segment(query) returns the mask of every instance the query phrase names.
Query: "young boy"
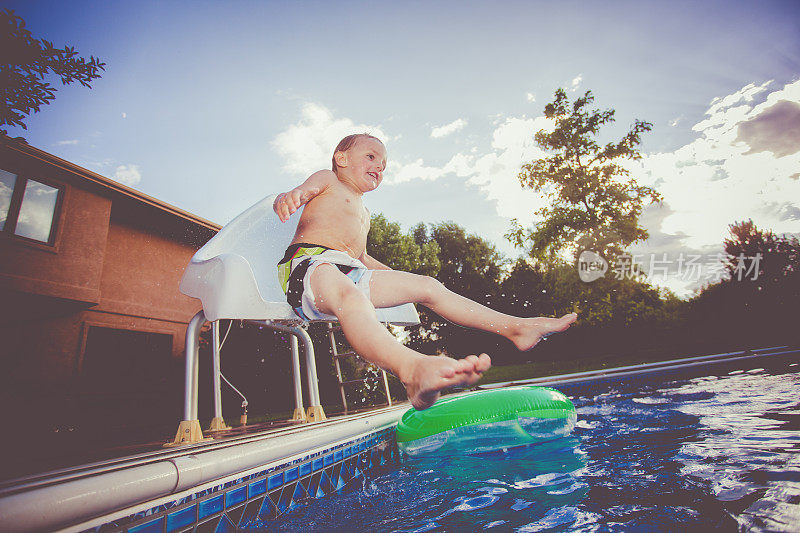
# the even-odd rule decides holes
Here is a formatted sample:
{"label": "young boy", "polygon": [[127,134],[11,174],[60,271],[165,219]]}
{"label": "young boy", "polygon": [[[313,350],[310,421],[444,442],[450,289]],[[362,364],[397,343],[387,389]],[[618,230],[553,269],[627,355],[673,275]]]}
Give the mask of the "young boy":
{"label": "young boy", "polygon": [[362,195],[377,188],[381,183],[386,165],[386,151],[381,141],[369,134],[356,134],[343,138],[334,151],[332,170],[319,170],[296,188],[277,196],[273,208],[283,222],[305,204],[294,238],[278,268],[280,282],[292,307],[304,319],[330,319],[339,321],[347,339],[356,352],[365,359],[393,373],[405,384],[409,400],[416,409],[426,409],[436,401],[441,390],[456,385],[473,385],[492,364],[487,354],[471,355],[461,360],[420,354],[399,343],[377,320],[374,309],[378,307],[391,307],[410,302],[424,305],[443,317],[461,325],[495,332],[509,339],[521,350],[529,350],[548,334],[566,330],[578,317],[574,313],[558,318],[517,318],[497,312],[450,291],[434,278],[393,270],[366,254],[366,242],[371,216],[362,203]]}

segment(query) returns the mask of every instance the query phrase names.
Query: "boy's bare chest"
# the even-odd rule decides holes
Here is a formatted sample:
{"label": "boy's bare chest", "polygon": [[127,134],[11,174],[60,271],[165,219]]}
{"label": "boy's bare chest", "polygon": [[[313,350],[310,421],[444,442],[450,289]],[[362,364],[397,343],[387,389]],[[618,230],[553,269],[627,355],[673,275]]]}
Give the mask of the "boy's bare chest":
{"label": "boy's bare chest", "polygon": [[349,232],[361,230],[365,233],[369,230],[370,215],[359,196],[337,191],[331,191],[330,193],[321,195],[313,199],[306,207],[306,215],[314,218],[317,223],[325,222],[338,225],[344,230]]}

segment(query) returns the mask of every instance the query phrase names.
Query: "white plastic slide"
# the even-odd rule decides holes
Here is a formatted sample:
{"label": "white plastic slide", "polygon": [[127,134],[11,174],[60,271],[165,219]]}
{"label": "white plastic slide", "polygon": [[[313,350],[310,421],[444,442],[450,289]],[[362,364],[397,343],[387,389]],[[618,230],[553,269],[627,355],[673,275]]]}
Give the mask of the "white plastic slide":
{"label": "white plastic slide", "polygon": [[[292,215],[286,223],[282,223],[272,208],[276,195],[271,195],[258,202],[227,224],[205,245],[195,253],[185,271],[179,288],[182,293],[201,300],[205,316],[210,322],[222,319],[244,319],[301,323],[301,319],[296,315],[288,304],[278,282],[276,267],[293,237],[303,208]],[[400,325],[419,325],[419,317],[412,303],[396,307],[377,309],[376,313],[379,321]]]}

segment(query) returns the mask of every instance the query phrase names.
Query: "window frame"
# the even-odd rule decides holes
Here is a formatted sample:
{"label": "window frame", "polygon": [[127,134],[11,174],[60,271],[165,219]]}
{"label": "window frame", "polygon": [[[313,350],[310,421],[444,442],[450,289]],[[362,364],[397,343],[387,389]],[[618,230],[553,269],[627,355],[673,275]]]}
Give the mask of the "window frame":
{"label": "window frame", "polygon": [[[2,168],[7,172],[15,175],[16,177],[6,220],[0,234],[0,238],[12,240],[50,251],[57,251],[61,233],[63,214],[63,207],[67,193],[66,184],[38,176],[34,177],[28,173],[18,172],[8,168]],[[15,234],[17,226],[27,183],[31,180],[58,190],[48,241],[43,241]]]}

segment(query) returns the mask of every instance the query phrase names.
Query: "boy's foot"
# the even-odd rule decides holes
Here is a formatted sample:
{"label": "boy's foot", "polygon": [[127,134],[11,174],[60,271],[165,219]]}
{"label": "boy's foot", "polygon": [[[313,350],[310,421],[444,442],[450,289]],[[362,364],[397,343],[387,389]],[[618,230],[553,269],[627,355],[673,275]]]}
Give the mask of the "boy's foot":
{"label": "boy's foot", "polygon": [[482,354],[478,356],[472,355],[460,360],[439,356],[423,356],[415,361],[414,366],[409,372],[407,381],[404,381],[408,397],[413,407],[418,410],[423,410],[433,405],[438,398],[442,389],[458,385],[468,385],[473,384],[479,380],[483,372],[491,366],[491,361],[488,355]]}
{"label": "boy's foot", "polygon": [[516,346],[519,350],[524,351],[530,350],[540,341],[551,334],[564,331],[570,327],[577,319],[577,313],[571,313],[558,318],[552,318],[540,317],[523,319],[518,323],[516,331],[507,336]]}

